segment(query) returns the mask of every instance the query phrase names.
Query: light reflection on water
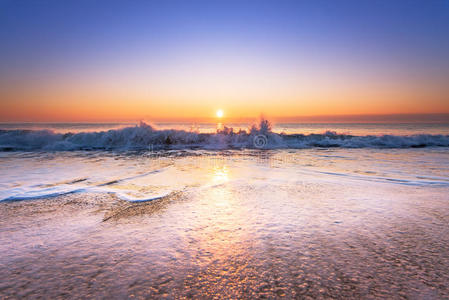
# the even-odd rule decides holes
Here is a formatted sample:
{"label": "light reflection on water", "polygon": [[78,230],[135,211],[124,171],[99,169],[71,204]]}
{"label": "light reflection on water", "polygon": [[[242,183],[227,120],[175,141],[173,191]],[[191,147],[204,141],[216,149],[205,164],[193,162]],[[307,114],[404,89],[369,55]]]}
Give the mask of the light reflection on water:
{"label": "light reflection on water", "polygon": [[[447,153],[441,150],[403,150],[390,152],[379,150],[288,151],[268,151],[259,156],[252,152],[194,156],[164,157],[159,164],[144,156],[128,157],[117,156],[105,157],[53,157],[54,171],[70,165],[70,174],[78,172],[90,182],[109,181],[108,174],[113,172],[114,178],[133,177],[128,181],[108,185],[115,188],[158,187],[170,188],[174,193],[159,200],[143,203],[129,203],[109,194],[79,193],[49,199],[0,203],[0,248],[1,296],[28,297],[36,296],[85,298],[200,297],[245,298],[264,297],[382,297],[443,298],[449,294],[445,283],[449,281],[448,233],[448,216]],[[37,172],[40,166],[49,164],[22,157]],[[408,180],[408,184],[388,180],[384,178]],[[88,174],[96,169],[97,175]]]}

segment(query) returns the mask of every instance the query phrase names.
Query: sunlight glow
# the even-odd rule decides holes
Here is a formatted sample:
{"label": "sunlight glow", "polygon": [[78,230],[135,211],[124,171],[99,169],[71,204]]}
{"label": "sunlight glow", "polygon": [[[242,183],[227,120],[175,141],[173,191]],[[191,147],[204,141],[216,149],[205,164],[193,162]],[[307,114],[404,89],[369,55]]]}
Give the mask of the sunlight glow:
{"label": "sunlight glow", "polygon": [[212,179],[215,184],[219,184],[227,182],[229,178],[229,171],[227,166],[225,165],[220,165],[222,166],[217,165],[213,167],[212,172]]}
{"label": "sunlight glow", "polygon": [[222,118],[224,114],[223,111],[224,110],[219,109],[218,111],[217,109],[216,115],[218,118]]}

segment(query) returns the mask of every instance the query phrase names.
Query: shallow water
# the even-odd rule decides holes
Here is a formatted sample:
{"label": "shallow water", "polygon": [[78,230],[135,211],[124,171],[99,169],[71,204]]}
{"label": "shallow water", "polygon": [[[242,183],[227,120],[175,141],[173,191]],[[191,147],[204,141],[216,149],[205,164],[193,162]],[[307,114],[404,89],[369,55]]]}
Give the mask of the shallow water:
{"label": "shallow water", "polygon": [[447,187],[449,183],[449,148],[402,149],[319,149],[259,150],[244,150],[210,151],[197,150],[129,152],[84,151],[58,152],[0,152],[0,167],[8,172],[0,173],[0,200],[22,200],[80,192],[96,192],[113,193],[123,200],[136,201],[150,200],[176,192],[193,191],[213,185],[220,181],[253,183],[254,178],[263,178],[266,184],[282,181],[287,185],[294,184],[298,178],[310,178],[313,182],[322,180],[344,182],[379,182],[418,186],[438,186]]}
{"label": "shallow water", "polygon": [[[139,152],[65,152],[1,153],[0,164],[3,171],[0,177],[2,198],[29,200],[0,202],[0,273],[0,295],[18,297],[139,297],[244,297],[325,297],[448,298],[449,266],[449,213],[449,151],[446,147],[420,149],[334,149],[205,151]],[[131,201],[153,199],[157,200],[142,202]]]}

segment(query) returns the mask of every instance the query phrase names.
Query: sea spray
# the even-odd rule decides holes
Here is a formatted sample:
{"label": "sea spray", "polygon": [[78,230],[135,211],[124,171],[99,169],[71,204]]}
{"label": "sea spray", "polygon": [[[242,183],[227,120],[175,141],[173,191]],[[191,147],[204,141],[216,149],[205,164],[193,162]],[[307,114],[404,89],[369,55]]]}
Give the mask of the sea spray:
{"label": "sea spray", "polygon": [[247,130],[241,130],[236,131],[231,127],[224,127],[215,133],[201,133],[197,131],[190,131],[171,129],[160,130],[147,123],[143,122],[136,126],[97,132],[58,133],[48,130],[0,130],[0,151],[61,151],[84,150],[121,150],[200,149],[214,150],[231,149],[295,149],[319,147],[364,148],[404,148],[427,147],[449,147],[449,135],[434,135],[428,134],[406,135],[367,135],[361,136],[346,134],[340,134],[332,131],[328,131],[320,134],[294,134],[276,133],[271,130],[271,125],[266,119],[261,119],[258,125],[254,125]]}

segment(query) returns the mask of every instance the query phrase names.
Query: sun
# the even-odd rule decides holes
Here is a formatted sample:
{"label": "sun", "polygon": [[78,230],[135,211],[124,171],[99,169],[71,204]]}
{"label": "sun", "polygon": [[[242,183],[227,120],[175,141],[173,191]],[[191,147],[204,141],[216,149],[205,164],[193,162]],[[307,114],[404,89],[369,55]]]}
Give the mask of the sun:
{"label": "sun", "polygon": [[216,115],[218,118],[222,118],[224,114],[222,109],[218,109],[220,110],[217,110]]}

